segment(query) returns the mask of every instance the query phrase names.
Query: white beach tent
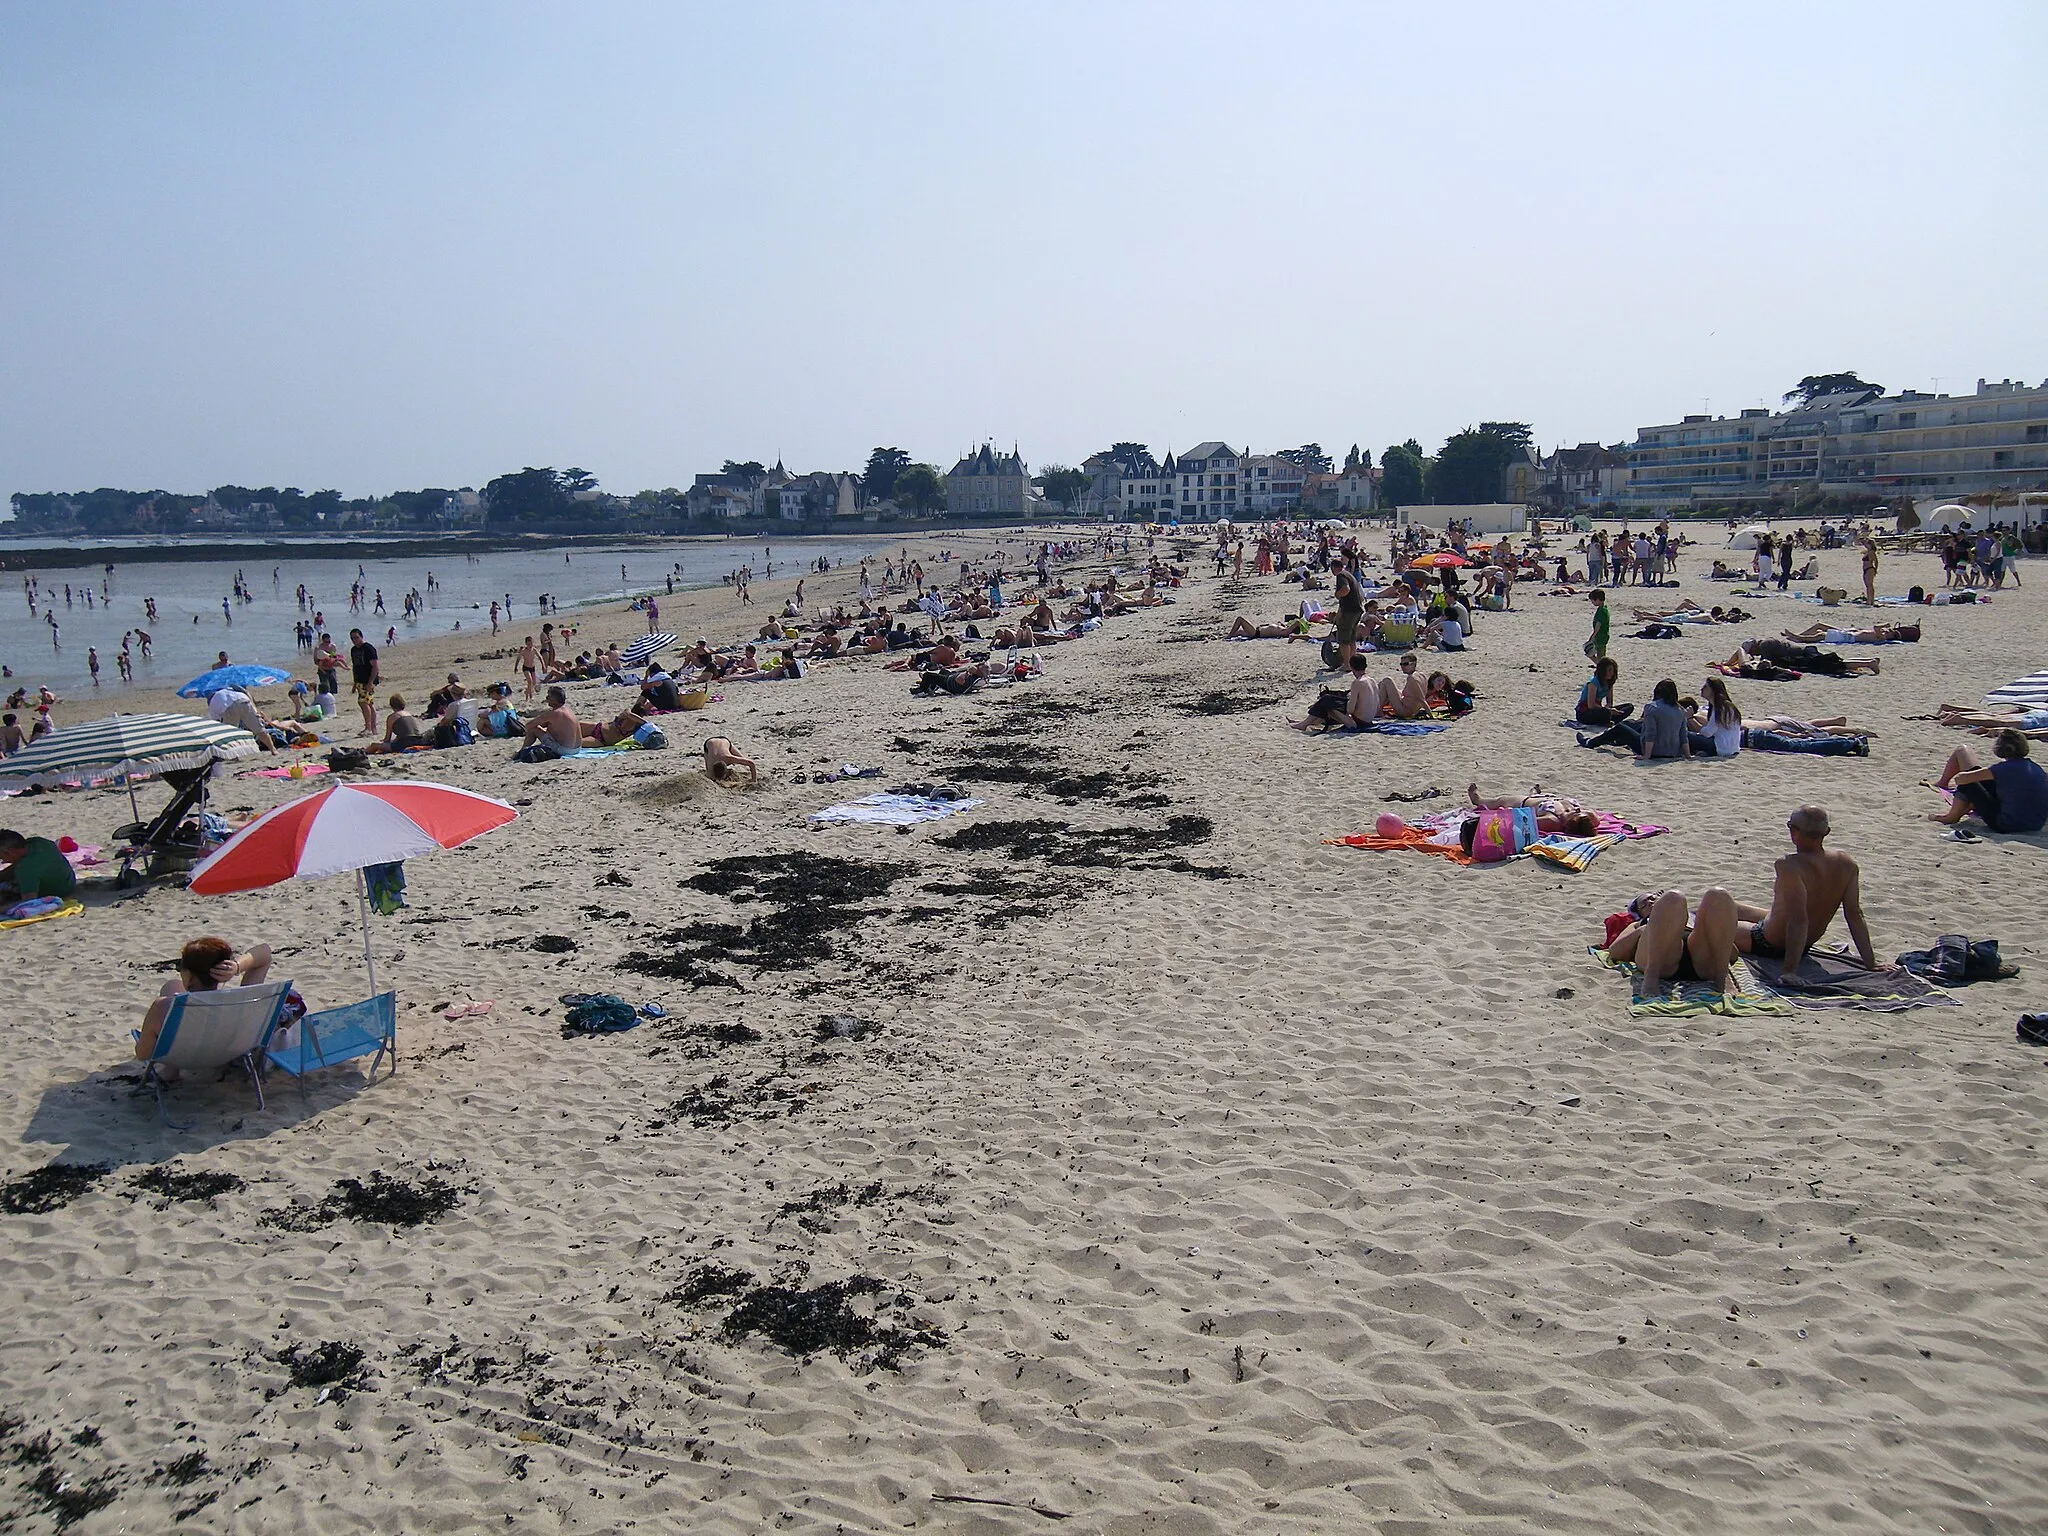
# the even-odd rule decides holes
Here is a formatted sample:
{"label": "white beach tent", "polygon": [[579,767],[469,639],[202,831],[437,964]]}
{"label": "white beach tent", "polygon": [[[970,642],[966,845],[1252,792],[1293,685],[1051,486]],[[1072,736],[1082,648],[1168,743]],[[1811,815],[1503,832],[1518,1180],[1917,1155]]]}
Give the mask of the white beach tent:
{"label": "white beach tent", "polygon": [[1765,524],[1752,524],[1742,528],[1732,535],[1728,541],[1727,548],[1752,550],[1757,547],[1759,536],[1771,532]]}

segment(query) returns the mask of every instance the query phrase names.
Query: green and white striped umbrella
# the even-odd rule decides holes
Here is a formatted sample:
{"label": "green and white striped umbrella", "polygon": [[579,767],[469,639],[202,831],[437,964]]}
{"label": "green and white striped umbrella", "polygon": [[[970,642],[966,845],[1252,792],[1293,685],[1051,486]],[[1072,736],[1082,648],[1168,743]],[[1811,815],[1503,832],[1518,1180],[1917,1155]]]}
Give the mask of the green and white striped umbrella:
{"label": "green and white striped umbrella", "polygon": [[0,786],[98,784],[173,770],[198,767],[226,758],[238,758],[257,752],[258,744],[248,732],[201,716],[147,713],[119,715],[63,727],[0,762]]}

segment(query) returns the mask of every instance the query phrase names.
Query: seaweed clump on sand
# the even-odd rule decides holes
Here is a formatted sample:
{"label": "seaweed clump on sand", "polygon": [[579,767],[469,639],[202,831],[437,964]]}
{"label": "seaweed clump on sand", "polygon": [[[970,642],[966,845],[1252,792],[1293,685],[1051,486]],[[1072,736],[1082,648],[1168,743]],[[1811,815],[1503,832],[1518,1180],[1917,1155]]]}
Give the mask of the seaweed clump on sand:
{"label": "seaweed clump on sand", "polygon": [[52,1163],[30,1171],[0,1186],[0,1210],[10,1214],[47,1214],[67,1206],[89,1190],[112,1171],[112,1165],[103,1163],[75,1164]]}
{"label": "seaweed clump on sand", "polygon": [[26,1487],[38,1500],[58,1531],[66,1530],[112,1504],[118,1495],[117,1479],[110,1473],[83,1478],[61,1474],[55,1466],[44,1465]]}
{"label": "seaweed clump on sand", "polygon": [[[695,1268],[664,1300],[691,1306],[737,1297],[721,1325],[721,1337],[730,1343],[757,1336],[800,1358],[830,1351],[859,1369],[898,1370],[911,1350],[943,1347],[949,1342],[946,1333],[905,1320],[901,1325],[876,1315],[886,1307],[908,1312],[915,1299],[875,1277],[860,1274],[806,1288],[757,1282],[748,1271],[708,1262]],[[895,1293],[869,1311],[857,1310],[853,1303],[859,1298],[878,1297],[895,1289]]]}
{"label": "seaweed clump on sand", "polygon": [[1162,828],[1120,827],[1088,829],[1046,819],[979,822],[933,840],[940,845],[970,852],[1002,852],[1013,858],[1034,858],[1056,866],[1117,868],[1190,873],[1213,879],[1235,878],[1234,871],[1192,864],[1178,851],[1205,841],[1213,835],[1213,821],[1202,815],[1184,814],[1169,817]]}
{"label": "seaweed clump on sand", "polygon": [[649,1131],[661,1131],[674,1122],[686,1120],[700,1128],[744,1119],[769,1120],[794,1116],[809,1107],[809,1095],[824,1087],[820,1082],[797,1083],[773,1071],[737,1086],[727,1074],[719,1074],[689,1089],[649,1123]]}
{"label": "seaweed clump on sand", "polygon": [[[856,1298],[878,1295],[889,1289],[882,1280],[865,1274],[804,1288],[776,1285],[759,1286],[744,1294],[726,1317],[721,1332],[728,1341],[753,1336],[763,1338],[799,1358],[829,1351],[859,1368],[898,1370],[911,1350],[942,1347],[949,1341],[942,1331],[909,1323],[900,1326],[853,1307]],[[901,1292],[877,1306],[910,1307],[912,1298]]]}
{"label": "seaweed clump on sand", "polygon": [[1212,691],[1195,698],[1169,701],[1167,707],[1179,713],[1196,716],[1222,716],[1255,711],[1283,702],[1284,697],[1240,691]]}
{"label": "seaweed clump on sand", "polygon": [[776,909],[745,923],[697,920],[659,936],[671,949],[666,955],[635,950],[620,966],[635,973],[689,979],[699,985],[738,985],[706,969],[705,961],[728,961],[767,971],[803,970],[835,957],[834,935],[882,914],[859,903],[887,896],[898,882],[916,872],[912,865],[797,853],[743,856],[716,859],[701,872],[679,882],[682,887],[744,903],[760,903]]}
{"label": "seaweed clump on sand", "polygon": [[414,1181],[394,1179],[377,1169],[366,1181],[346,1177],[337,1181],[332,1191],[318,1205],[289,1207],[265,1213],[265,1223],[287,1230],[310,1231],[344,1220],[381,1223],[396,1228],[411,1228],[433,1221],[461,1203],[461,1193],[446,1181],[429,1173]]}
{"label": "seaweed clump on sand", "polygon": [[295,1345],[273,1356],[274,1361],[285,1368],[289,1385],[294,1388],[315,1388],[337,1401],[343,1399],[351,1392],[364,1390],[368,1386],[369,1375],[364,1351],[358,1347],[337,1341],[325,1341],[313,1346]]}
{"label": "seaweed clump on sand", "polygon": [[238,1175],[220,1171],[182,1172],[168,1165],[157,1165],[139,1172],[132,1181],[134,1191],[156,1196],[168,1202],[209,1202],[222,1195],[238,1191],[246,1187],[246,1181]]}

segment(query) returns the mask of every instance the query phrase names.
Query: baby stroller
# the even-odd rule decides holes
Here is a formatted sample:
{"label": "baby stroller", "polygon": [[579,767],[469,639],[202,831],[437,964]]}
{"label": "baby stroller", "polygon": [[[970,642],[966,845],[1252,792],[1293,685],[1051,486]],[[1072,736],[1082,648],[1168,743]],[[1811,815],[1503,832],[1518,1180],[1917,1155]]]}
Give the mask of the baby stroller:
{"label": "baby stroller", "polygon": [[114,830],[121,862],[115,880],[116,887],[125,889],[155,879],[185,873],[211,846],[206,834],[204,806],[207,781],[213,769],[211,764],[196,768],[165,771],[160,778],[176,792],[168,805],[152,821],[131,823]]}

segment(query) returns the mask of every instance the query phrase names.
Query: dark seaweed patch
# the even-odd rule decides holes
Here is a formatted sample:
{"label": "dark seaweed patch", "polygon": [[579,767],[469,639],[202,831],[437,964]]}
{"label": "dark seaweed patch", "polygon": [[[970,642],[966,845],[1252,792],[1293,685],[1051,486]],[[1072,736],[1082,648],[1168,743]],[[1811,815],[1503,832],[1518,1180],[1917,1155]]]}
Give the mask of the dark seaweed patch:
{"label": "dark seaweed patch", "polygon": [[149,1481],[165,1483],[175,1487],[186,1487],[213,1471],[205,1450],[195,1450],[162,1466],[150,1475]]}
{"label": "dark seaweed patch", "polygon": [[619,970],[686,983],[695,989],[721,985],[744,993],[745,987],[735,978],[705,965],[688,955],[653,955],[641,949],[628,953],[619,963]]}
{"label": "dark seaweed patch", "polygon": [[1213,822],[1205,816],[1187,814],[1170,817],[1162,828],[1120,827],[1089,829],[1045,819],[979,822],[934,840],[941,845],[969,852],[1001,852],[1015,858],[1036,858],[1055,865],[1162,869],[1200,873],[1176,851],[1207,840],[1213,833]]}
{"label": "dark seaweed patch", "polygon": [[579,947],[574,939],[564,935],[548,934],[540,934],[533,937],[530,943],[530,948],[540,953],[555,954],[574,952]]}
{"label": "dark seaweed patch", "polygon": [[181,1172],[168,1165],[158,1165],[139,1172],[132,1181],[134,1190],[176,1202],[203,1202],[243,1189],[247,1182],[238,1175],[218,1171]]}
{"label": "dark seaweed patch", "polygon": [[58,1530],[65,1530],[113,1503],[118,1495],[115,1477],[110,1473],[87,1478],[62,1476],[54,1466],[44,1466],[27,1487],[41,1502],[45,1513],[50,1516]]}
{"label": "dark seaweed patch", "polygon": [[273,1356],[274,1361],[286,1368],[290,1386],[297,1388],[326,1388],[335,1400],[342,1400],[351,1392],[364,1390],[369,1382],[364,1352],[358,1347],[337,1341],[326,1341],[312,1347],[297,1344]]}
{"label": "dark seaweed patch", "polygon": [[754,1277],[747,1271],[713,1262],[708,1262],[698,1266],[685,1276],[682,1283],[664,1297],[668,1301],[685,1305],[695,1305],[711,1298],[742,1294],[755,1284]]}
{"label": "dark seaweed patch", "polygon": [[868,1206],[880,1203],[890,1197],[881,1182],[874,1182],[855,1188],[843,1182],[822,1187],[797,1200],[783,1203],[774,1220],[794,1218],[798,1226],[812,1232],[823,1230],[829,1223],[829,1213],[847,1206]]}
{"label": "dark seaweed patch", "polygon": [[318,1205],[288,1207],[266,1213],[265,1223],[288,1230],[311,1231],[342,1220],[380,1223],[397,1228],[408,1228],[430,1222],[461,1204],[461,1194],[453,1185],[429,1173],[414,1181],[396,1179],[374,1170],[367,1182],[351,1178],[338,1179],[332,1191]]}
{"label": "dark seaweed patch", "polygon": [[897,881],[915,872],[911,865],[865,861],[793,851],[786,854],[733,856],[711,861],[703,872],[680,881],[683,887],[740,901],[758,900],[793,906],[825,896],[847,903],[886,895]]}
{"label": "dark seaweed patch", "polygon": [[700,1128],[744,1119],[767,1120],[796,1115],[809,1106],[808,1096],[823,1086],[817,1082],[798,1084],[777,1073],[770,1073],[736,1085],[727,1074],[719,1074],[688,1089],[648,1125],[654,1132],[683,1119]]}
{"label": "dark seaweed patch", "polygon": [[[889,1288],[873,1276],[857,1275],[807,1288],[761,1286],[745,1294],[724,1319],[723,1334],[729,1340],[758,1336],[801,1358],[827,1350],[859,1365],[897,1371],[911,1349],[943,1347],[949,1340],[939,1330],[912,1325],[900,1327],[854,1309],[852,1302],[859,1297],[877,1295]],[[911,1298],[899,1293],[889,1305],[908,1307]]]}
{"label": "dark seaweed patch", "polygon": [[976,869],[960,879],[934,881],[920,887],[923,891],[938,895],[986,897],[1011,897],[1027,894],[1032,888],[1031,883],[1019,877],[991,870]]}
{"label": "dark seaweed patch", "polygon": [[0,1186],[0,1210],[10,1214],[45,1214],[61,1209],[85,1193],[113,1170],[110,1164],[65,1164],[53,1163],[30,1171]]}
{"label": "dark seaweed patch", "polygon": [[1221,716],[1254,711],[1282,702],[1285,696],[1275,696],[1237,691],[1212,691],[1193,699],[1168,701],[1167,707],[1183,714],[1201,716]]}

